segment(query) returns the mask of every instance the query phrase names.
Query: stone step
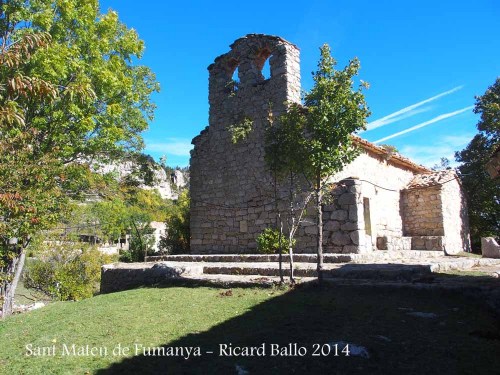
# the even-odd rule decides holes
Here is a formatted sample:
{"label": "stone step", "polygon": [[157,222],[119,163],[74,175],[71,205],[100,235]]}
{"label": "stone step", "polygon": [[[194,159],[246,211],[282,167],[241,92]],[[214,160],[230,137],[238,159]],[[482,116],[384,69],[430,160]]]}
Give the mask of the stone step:
{"label": "stone step", "polygon": [[[148,285],[154,285],[170,280],[190,280],[195,282],[234,283],[234,285],[246,284],[251,285],[272,284],[278,280],[279,271],[277,262],[193,262],[168,261],[164,262],[132,263],[116,263],[102,266],[101,275],[101,293],[113,292]],[[444,272],[452,270],[471,270],[489,267],[490,273],[500,274],[500,259],[449,257],[442,257],[437,258],[406,260],[397,262],[361,263],[325,263],[324,268],[324,277],[333,280],[363,280],[377,282],[417,282],[428,279],[429,274]],[[297,262],[294,271],[295,276],[303,280],[312,280],[316,275],[316,264]],[[284,262],[283,267],[285,275],[289,275],[288,264]]]}
{"label": "stone step", "polygon": [[[443,252],[419,250],[405,250],[403,251],[375,251],[371,253],[363,254],[324,254],[324,263],[364,263],[372,261],[394,261],[404,259],[414,259],[435,258],[443,256]],[[191,262],[277,262],[279,258],[277,254],[226,254],[174,255],[152,256],[147,257],[148,262],[168,261]],[[301,263],[316,263],[317,259],[316,254],[294,254],[294,261]],[[283,262],[289,262],[289,255],[282,255]]]}
{"label": "stone step", "polygon": [[[323,273],[324,277],[333,278],[367,279],[384,280],[411,280],[431,273],[431,267],[427,265],[377,264],[325,264]],[[221,263],[216,265],[203,266],[203,274],[220,275],[258,275],[264,277],[274,277],[279,276],[279,267],[274,263],[243,263],[236,265],[228,263]],[[316,265],[311,263],[295,263],[294,271],[294,275],[298,277],[317,277]],[[289,276],[288,264],[284,264],[284,275]]]}
{"label": "stone step", "polygon": [[429,251],[434,251],[443,252],[445,249],[445,241],[444,236],[411,236],[411,243],[412,249],[418,250]]}

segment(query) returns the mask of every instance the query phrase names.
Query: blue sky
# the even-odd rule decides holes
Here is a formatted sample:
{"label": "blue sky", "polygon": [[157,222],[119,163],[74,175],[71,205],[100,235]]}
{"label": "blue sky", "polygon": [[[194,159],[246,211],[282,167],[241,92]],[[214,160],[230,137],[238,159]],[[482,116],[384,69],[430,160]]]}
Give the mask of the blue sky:
{"label": "blue sky", "polygon": [[359,134],[368,141],[393,144],[402,154],[430,167],[443,156],[452,159],[454,151],[463,149],[476,132],[477,115],[473,114],[474,96],[483,94],[500,73],[500,0],[449,0],[389,1],[382,0],[336,1],[269,1],[256,0],[249,2],[217,1],[101,0],[102,12],[110,8],[117,11],[122,21],[129,27],[136,29],[147,46],[141,63],[150,67],[156,74],[162,91],[153,98],[158,107],[154,120],[145,134],[146,152],[157,158],[166,154],[168,165],[189,165],[190,142],[208,123],[208,67],[218,55],[226,53],[234,40],[249,33],[262,33],[280,36],[297,45],[301,52],[302,88],[308,90],[312,85],[311,72],[315,70],[321,44],[328,43],[332,48],[332,53],[342,67],[356,55],[361,61],[360,78],[371,84],[365,96],[372,113],[369,119],[369,130]]}

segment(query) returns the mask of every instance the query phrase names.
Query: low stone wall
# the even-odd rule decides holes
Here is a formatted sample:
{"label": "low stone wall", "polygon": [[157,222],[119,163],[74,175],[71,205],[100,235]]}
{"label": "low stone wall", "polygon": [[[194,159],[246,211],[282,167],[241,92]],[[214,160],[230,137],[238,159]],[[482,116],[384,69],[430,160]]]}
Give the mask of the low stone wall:
{"label": "low stone wall", "polygon": [[377,250],[381,250],[400,251],[404,250],[408,251],[412,250],[412,237],[408,237],[386,236],[380,236],[376,238],[376,246]]}
{"label": "low stone wall", "polygon": [[108,293],[131,289],[142,286],[154,285],[162,282],[168,279],[177,279],[187,275],[202,274],[204,269],[200,266],[189,264],[178,263],[174,265],[163,263],[113,263],[115,264],[104,265],[101,269],[101,274],[100,293]]}
{"label": "low stone wall", "polygon": [[442,251],[444,251],[446,247],[445,236],[412,236],[411,239],[412,249],[417,250]]}

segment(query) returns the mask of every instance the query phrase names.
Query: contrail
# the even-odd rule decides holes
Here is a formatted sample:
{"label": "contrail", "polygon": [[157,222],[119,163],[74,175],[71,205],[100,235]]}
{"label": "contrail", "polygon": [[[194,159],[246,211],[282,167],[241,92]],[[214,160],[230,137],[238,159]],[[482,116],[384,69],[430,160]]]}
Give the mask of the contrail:
{"label": "contrail", "polygon": [[417,103],[406,107],[393,113],[372,122],[368,123],[366,131],[372,130],[377,128],[397,121],[417,114],[429,110],[427,108],[416,110],[414,109],[416,108],[450,94],[455,92],[463,88],[463,86],[459,86],[452,89]]}
{"label": "contrail", "polygon": [[399,136],[413,131],[418,129],[443,120],[457,115],[470,110],[474,108],[474,106],[470,106],[460,110],[440,115],[430,120],[414,126],[405,130],[401,131],[380,139],[372,143],[376,144]]}

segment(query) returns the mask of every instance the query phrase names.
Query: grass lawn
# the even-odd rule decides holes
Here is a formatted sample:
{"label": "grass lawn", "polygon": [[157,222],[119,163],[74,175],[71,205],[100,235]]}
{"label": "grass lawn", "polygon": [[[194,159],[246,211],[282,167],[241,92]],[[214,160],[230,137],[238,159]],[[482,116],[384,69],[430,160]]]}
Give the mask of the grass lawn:
{"label": "grass lawn", "polygon": [[[0,374],[238,374],[237,368],[250,374],[404,374],[498,374],[500,370],[500,333],[497,318],[483,306],[459,295],[438,291],[329,286],[323,289],[312,286],[299,287],[288,291],[273,289],[237,288],[230,290],[202,287],[173,286],[160,288],[146,288],[99,296],[78,302],[57,302],[38,310],[11,317],[0,323]],[[113,349],[118,345],[135,350],[134,343],[149,347],[201,347],[202,356],[188,359],[167,356],[159,357],[137,355],[113,356]],[[312,357],[314,344],[326,344],[341,341],[362,345],[368,350],[369,358],[338,356]],[[219,344],[231,344],[235,346],[264,346],[267,355],[263,357],[219,357]],[[107,355],[85,356],[62,356],[63,344],[107,348]],[[271,357],[271,343],[284,346],[294,342],[307,349],[306,356]],[[26,356],[28,343],[32,348],[56,346],[56,356]],[[435,313],[435,318],[412,316],[412,312]]]}
{"label": "grass lawn", "polygon": [[16,289],[15,300],[16,305],[28,305],[32,304],[36,302],[41,302],[48,303],[52,302],[52,298],[47,295],[43,292],[28,288],[27,289],[21,279]]}

